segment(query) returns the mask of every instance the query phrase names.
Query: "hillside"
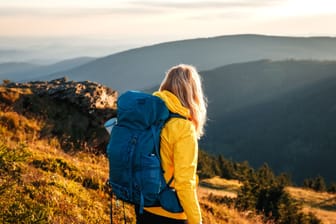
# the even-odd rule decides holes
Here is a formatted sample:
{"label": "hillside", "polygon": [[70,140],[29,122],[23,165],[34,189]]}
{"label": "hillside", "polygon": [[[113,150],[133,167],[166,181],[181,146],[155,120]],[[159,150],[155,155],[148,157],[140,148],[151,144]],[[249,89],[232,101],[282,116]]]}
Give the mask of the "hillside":
{"label": "hillside", "polygon": [[[49,82],[11,83],[0,87],[0,162],[1,166],[0,183],[0,219],[2,223],[109,223],[109,207],[110,199],[105,184],[108,173],[108,161],[104,154],[108,136],[102,125],[104,121],[115,114],[115,108],[116,92],[95,82],[76,82],[60,79]],[[233,206],[241,188],[244,184],[237,180],[226,180],[215,177],[208,179],[201,178],[198,194],[205,224],[252,224],[274,223],[267,218],[250,210],[239,210]],[[287,189],[299,204],[303,203],[303,211],[310,215],[297,216],[309,223],[321,223],[310,214],[315,214],[327,224],[335,221],[335,194],[327,193],[319,193],[292,187]],[[128,204],[121,206],[113,199],[113,223],[123,223],[124,213],[128,223],[135,223],[133,208]],[[199,165],[199,174],[206,172],[212,173],[217,168],[213,166],[214,158],[200,150]],[[253,174],[260,175],[260,171],[254,172],[248,165],[231,162],[232,167],[245,175]]]}
{"label": "hillside", "polygon": [[[11,83],[6,86],[0,86],[0,172],[0,223],[109,223],[109,197],[105,182],[108,175],[108,161],[104,154],[107,133],[102,126],[102,122],[115,114],[115,104],[116,94],[113,90],[92,82],[74,82],[61,79],[47,83],[39,82],[20,84]],[[201,205],[205,224],[226,223],[231,224],[238,223],[253,224],[258,223],[262,224],[260,217],[248,215],[208,199],[212,190],[205,192],[200,190]],[[122,223],[124,210],[114,199],[113,208],[114,223]],[[131,205],[125,204],[125,213],[128,223],[135,223],[133,211]],[[111,98],[106,97],[106,92]]]}
{"label": "hillside", "polygon": [[182,63],[193,64],[201,71],[214,69],[218,67],[234,63],[267,59],[275,60],[298,59],[333,60],[336,58],[336,38],[322,37],[300,38],[302,37],[284,37],[253,35],[234,35],[230,36],[225,36],[177,41],[153,45],[130,50],[107,56],[75,68],[64,71],[42,78],[48,80],[62,76],[66,76],[74,80],[92,80],[114,88],[120,92],[130,89],[147,89],[159,84],[163,78],[164,74],[171,66]]}
{"label": "hillside", "polygon": [[0,79],[8,79],[12,77],[10,74],[18,72],[18,73],[21,72],[33,70],[39,67],[38,65],[33,64],[29,63],[17,62],[10,62],[6,63],[1,63],[0,66]]}
{"label": "hillside", "polygon": [[255,167],[259,167],[266,161],[277,173],[284,172],[289,172],[297,183],[302,184],[303,179],[322,175],[328,181],[335,181],[334,171],[336,167],[334,161],[336,154],[336,136],[333,130],[336,124],[334,119],[336,88],[336,62],[302,61],[262,61],[225,66],[214,70],[202,72],[206,94],[209,100],[209,119],[206,137],[202,142],[201,147],[209,151],[222,154],[226,157],[238,161],[246,160]]}
{"label": "hillside", "polygon": [[303,210],[306,212],[311,212],[315,214],[322,220],[323,220],[323,223],[328,224],[336,223],[336,199],[335,194],[331,194],[324,192],[325,193],[320,193],[310,190],[300,188],[288,187],[286,190],[292,195],[294,199],[303,204]]}
{"label": "hillside", "polygon": [[[302,206],[302,210],[307,213],[311,212],[317,215],[318,218],[321,219],[323,224],[329,224],[336,223],[336,199],[335,194],[325,193],[327,192],[322,193],[302,188],[294,187],[286,187],[286,191],[293,197],[296,202]],[[224,201],[225,197],[232,198],[236,198],[241,183],[235,180],[227,180],[222,178],[216,177],[211,178],[202,180],[200,184],[200,198],[206,198],[211,201],[221,200]],[[255,220],[256,224],[259,221]]]}

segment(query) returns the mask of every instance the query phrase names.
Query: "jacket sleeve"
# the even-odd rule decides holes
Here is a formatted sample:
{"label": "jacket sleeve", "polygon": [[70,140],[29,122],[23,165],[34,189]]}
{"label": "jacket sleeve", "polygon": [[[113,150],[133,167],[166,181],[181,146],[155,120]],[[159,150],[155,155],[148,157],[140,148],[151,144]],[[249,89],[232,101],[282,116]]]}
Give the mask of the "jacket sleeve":
{"label": "jacket sleeve", "polygon": [[175,188],[179,198],[181,204],[187,216],[188,222],[190,224],[200,224],[202,221],[200,208],[197,196],[196,187],[196,171],[197,167],[198,147],[197,140],[194,127],[190,122],[185,122],[186,125],[177,132],[182,133],[177,140],[174,145],[174,157],[173,155],[174,163],[174,182]]}

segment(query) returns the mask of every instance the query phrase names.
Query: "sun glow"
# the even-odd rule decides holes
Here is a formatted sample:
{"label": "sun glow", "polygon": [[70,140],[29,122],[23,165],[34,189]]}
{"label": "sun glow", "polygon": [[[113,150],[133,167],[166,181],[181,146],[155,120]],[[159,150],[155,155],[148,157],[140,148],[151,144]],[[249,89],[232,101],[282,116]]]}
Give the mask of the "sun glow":
{"label": "sun glow", "polygon": [[74,1],[62,0],[57,1],[51,0],[0,0],[0,47],[13,48],[18,46],[17,41],[9,41],[21,39],[21,45],[35,46],[41,43],[41,39],[64,46],[64,40],[73,43],[87,43],[83,46],[90,45],[94,46],[108,43],[115,49],[148,45],[167,41],[234,34],[243,34],[247,33],[273,35],[300,36],[336,36],[336,28],[334,24],[336,20],[336,1],[330,0],[212,0],[98,0],[78,0]]}

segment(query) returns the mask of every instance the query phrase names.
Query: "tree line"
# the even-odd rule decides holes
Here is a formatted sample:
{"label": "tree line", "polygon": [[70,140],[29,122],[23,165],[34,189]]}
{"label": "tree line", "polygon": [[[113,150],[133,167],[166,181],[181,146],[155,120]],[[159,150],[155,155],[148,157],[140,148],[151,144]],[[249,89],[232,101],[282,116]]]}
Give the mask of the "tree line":
{"label": "tree line", "polygon": [[[294,200],[285,189],[286,186],[293,186],[290,175],[286,173],[275,175],[272,169],[266,163],[258,169],[252,168],[247,161],[241,162],[235,162],[225,158],[221,155],[217,156],[210,155],[200,149],[199,155],[198,172],[199,178],[210,178],[215,176],[219,176],[226,179],[233,179],[241,181],[243,184],[238,193],[238,197],[234,199],[228,198],[216,198],[213,194],[209,200],[216,200],[234,207],[242,211],[253,211],[264,216],[265,221],[272,221],[281,224],[318,224],[322,222],[313,213],[303,214],[301,204]],[[327,191],[335,193],[336,184],[334,183],[327,187],[322,176],[317,177],[304,180],[303,187],[322,192]]]}

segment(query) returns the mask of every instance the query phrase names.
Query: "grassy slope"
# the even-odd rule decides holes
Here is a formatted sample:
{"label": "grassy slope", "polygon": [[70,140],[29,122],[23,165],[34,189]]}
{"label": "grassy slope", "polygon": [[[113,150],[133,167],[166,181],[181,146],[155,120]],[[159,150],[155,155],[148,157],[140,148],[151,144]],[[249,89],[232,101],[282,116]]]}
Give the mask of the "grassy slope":
{"label": "grassy slope", "polygon": [[[23,133],[24,128],[20,129],[12,130],[5,126],[9,123],[0,123],[0,135],[1,143],[6,146],[6,150],[11,151],[15,154],[20,154],[23,150],[28,156],[23,160],[14,162],[16,167],[21,171],[12,178],[14,185],[8,188],[8,191],[1,193],[2,201],[1,199],[0,206],[3,211],[7,211],[7,216],[13,206],[13,201],[21,206],[21,210],[14,214],[20,221],[28,219],[18,218],[27,215],[27,210],[42,210],[42,214],[40,214],[40,223],[109,223],[109,198],[104,186],[108,173],[108,162],[106,157],[102,155],[99,156],[84,152],[66,153],[61,149],[57,139],[42,139],[32,138],[32,136],[37,136],[40,129],[39,124],[42,121],[29,120],[13,112],[0,112],[0,121],[7,120],[3,117],[12,117],[12,119],[19,119],[18,122],[23,127],[29,126],[34,127],[29,133]],[[255,223],[254,220],[243,216],[235,210],[221,206],[206,199],[210,193],[217,194],[222,191],[200,187],[199,194],[204,219],[204,223]],[[123,218],[123,213],[122,206],[117,207],[116,203],[113,203],[114,215],[114,223],[120,223]],[[134,223],[134,213],[130,205],[125,204],[125,208],[126,216],[129,222]],[[24,144],[24,147],[18,150],[20,144]],[[29,204],[34,207],[28,207],[24,204]],[[38,213],[33,213],[32,216],[38,216]]]}
{"label": "grassy slope", "polygon": [[[19,143],[26,142],[25,150],[30,154],[24,161],[15,163],[21,170],[20,181],[15,184],[9,193],[2,194],[2,198],[7,199],[16,198],[16,201],[29,195],[28,202],[33,201],[36,206],[42,206],[44,209],[46,222],[53,223],[107,223],[109,220],[109,199],[108,195],[104,189],[104,185],[108,172],[108,162],[105,156],[99,156],[83,152],[71,153],[64,153],[55,139],[30,141],[23,138],[24,135],[18,131],[14,134],[1,124],[0,127],[0,135],[2,140],[9,149],[15,149]],[[234,209],[215,202],[208,199],[210,195],[235,197],[240,184],[238,181],[230,181],[217,178],[202,180],[198,192],[203,213],[204,223],[262,223],[261,219],[255,216],[250,217],[248,213],[240,213]],[[302,202],[305,211],[314,213],[327,224],[336,222],[336,194],[319,193],[312,191],[291,187],[287,189],[295,199]],[[118,208],[114,202],[114,211],[115,223],[118,223],[123,217],[122,206]],[[126,203],[126,215],[128,220],[134,223],[134,214],[130,206]],[[32,126],[36,125],[36,121],[25,120]],[[2,201],[1,206],[10,206]],[[0,116],[4,117],[4,112]]]}
{"label": "grassy slope", "polygon": [[203,211],[203,218],[204,223],[210,223],[219,224],[223,223],[230,224],[261,224],[263,223],[260,217],[252,215],[248,212],[239,212],[234,208],[221,203],[211,198],[220,198],[224,196],[231,198],[236,198],[238,189],[241,185],[238,181],[234,180],[227,180],[216,177],[213,178],[201,180],[200,185],[198,189],[198,195],[200,199],[200,204]]}
{"label": "grassy slope", "polygon": [[[42,117],[24,116],[16,111],[15,102],[20,99],[20,95],[33,94],[28,89],[6,89],[0,86],[0,170],[0,223],[109,223],[109,196],[105,187],[105,183],[108,172],[108,162],[106,157],[102,155],[96,155],[76,149],[65,154],[58,137],[49,135],[45,136],[41,133],[46,125],[46,120]],[[114,208],[114,214],[115,223],[119,223],[123,216],[119,208]],[[130,206],[126,204],[126,214],[129,221],[134,221]]]}
{"label": "grassy slope", "polygon": [[[15,156],[23,151],[28,155],[23,161],[14,162],[19,172],[11,180],[13,185],[7,188],[7,192],[1,193],[1,199],[0,206],[3,211],[7,210],[9,215],[13,201],[18,203],[21,209],[16,216],[27,214],[27,210],[34,208],[23,206],[26,204],[33,204],[37,207],[43,208],[43,212],[41,222],[56,223],[109,223],[109,206],[108,208],[109,197],[104,187],[108,171],[107,161],[106,157],[94,155],[89,153],[81,152],[70,154],[65,153],[59,148],[56,140],[36,140],[31,142],[20,139],[21,143],[17,142],[15,135],[11,136],[4,126],[0,125],[1,132],[0,135],[3,142],[7,147],[8,152],[12,151]],[[120,208],[115,208],[115,218],[121,220],[121,215]],[[126,209],[129,220],[132,220],[133,215],[129,212],[128,205]],[[19,144],[26,142],[24,149],[17,150]],[[3,178],[0,183],[2,185]]]}
{"label": "grassy slope", "polygon": [[[27,89],[13,89],[9,91],[0,86],[0,162],[1,166],[0,179],[0,223],[7,223],[109,223],[109,196],[105,187],[105,182],[108,175],[108,161],[104,155],[97,155],[77,149],[65,152],[62,148],[59,138],[50,135],[42,137],[41,133],[47,122],[41,117],[25,116],[15,111],[15,103],[22,94],[33,94]],[[204,192],[201,187],[199,193],[201,200],[201,205],[204,217],[204,223],[255,223],[232,209],[224,208],[215,203],[207,200],[206,194],[216,191],[212,190]],[[113,204],[114,218],[114,223],[121,223],[123,218],[123,206],[117,206],[115,199]],[[135,223],[134,214],[131,205],[125,204],[125,212],[129,223]]]}
{"label": "grassy slope", "polygon": [[308,213],[308,212],[312,212],[313,213],[319,218],[323,221],[324,224],[329,224],[336,223],[336,194],[332,194],[325,192],[321,193],[306,189],[292,187],[288,187],[287,190],[292,196],[292,197],[301,202],[302,202],[304,211]]}
{"label": "grassy slope", "polygon": [[[0,162],[1,166],[0,179],[0,215],[2,223],[31,223],[33,219],[39,223],[109,223],[109,197],[105,188],[105,181],[108,175],[108,161],[104,155],[96,155],[78,150],[66,153],[62,150],[60,142],[56,137],[40,138],[40,132],[44,124],[42,119],[24,117],[7,106],[6,110],[0,111]],[[231,224],[238,223],[262,223],[260,217],[252,216],[248,212],[241,213],[214,200],[210,200],[212,195],[235,197],[240,184],[236,181],[229,181],[217,178],[208,180],[202,180],[198,193],[205,223],[227,223]],[[336,218],[336,204],[335,194],[318,193],[296,188],[288,188],[289,192],[298,200],[304,202],[304,209],[313,212],[326,223],[334,223]],[[114,223],[120,223],[123,218],[122,206],[117,207],[114,202]],[[134,223],[134,213],[130,205],[126,204],[125,212],[129,223]],[[12,100],[16,98],[16,94],[12,93],[7,99]]]}
{"label": "grassy slope", "polygon": [[[312,190],[295,187],[287,187],[286,189],[295,200],[302,204],[303,211],[307,213],[311,212],[317,216],[325,224],[331,224],[336,223],[336,194],[333,194],[325,192],[317,192]],[[200,190],[201,194],[201,197],[207,197],[210,193],[221,196],[236,197],[237,191],[241,185],[238,181],[234,180],[227,180],[215,177],[211,179],[206,179],[201,181],[201,186]],[[258,220],[256,216],[256,220]]]}

